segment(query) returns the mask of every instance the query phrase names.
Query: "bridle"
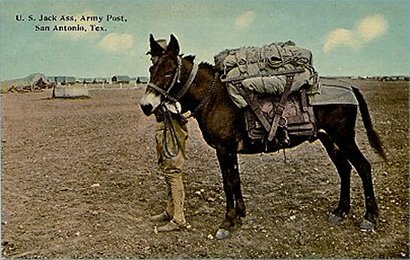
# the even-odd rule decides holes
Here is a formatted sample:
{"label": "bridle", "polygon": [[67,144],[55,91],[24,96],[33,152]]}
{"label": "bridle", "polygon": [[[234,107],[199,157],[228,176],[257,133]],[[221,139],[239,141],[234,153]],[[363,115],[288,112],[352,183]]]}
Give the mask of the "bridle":
{"label": "bridle", "polygon": [[180,56],[177,56],[177,68],[172,81],[169,86],[167,90],[165,90],[159,87],[153,83],[152,82],[148,83],[147,88],[150,88],[154,90],[160,94],[163,98],[162,103],[165,101],[179,102],[179,101],[186,93],[189,89],[198,71],[198,64],[194,63],[191,71],[187,80],[178,93],[173,96],[171,94],[172,89],[178,84],[180,83],[181,72],[182,66],[182,60]]}
{"label": "bridle", "polygon": [[[187,80],[180,90],[175,95],[171,95],[171,90],[178,84],[180,84],[180,80],[182,67],[182,60],[180,56],[177,56],[177,68],[172,81],[168,89],[166,90],[163,89],[151,82],[147,85],[147,88],[151,88],[162,96],[161,102],[159,106],[161,113],[163,114],[164,122],[167,127],[164,128],[164,137],[162,147],[164,156],[169,159],[177,156],[180,150],[178,141],[176,136],[176,132],[174,127],[171,121],[171,116],[170,111],[166,109],[165,102],[167,101],[178,102],[186,94],[190,87],[197,74],[199,66],[194,62],[190,73]],[[209,102],[213,89],[215,88],[216,82],[219,77],[217,72],[213,81],[211,85],[207,90],[205,96],[195,109],[192,110],[190,116],[186,117],[181,114],[182,110],[178,112],[182,119],[186,120],[190,117],[194,117],[199,110],[202,107]],[[170,148],[168,145],[170,142],[174,145]],[[170,135],[165,134],[168,131],[170,131]],[[171,140],[166,140],[168,135]]]}
{"label": "bridle", "polygon": [[[160,107],[163,107],[165,101],[171,101],[175,103],[179,101],[188,91],[198,71],[199,66],[194,61],[192,69],[189,76],[187,80],[183,86],[175,96],[171,96],[171,91],[177,83],[180,83],[180,79],[182,66],[182,60],[180,56],[177,56],[177,68],[172,81],[169,88],[165,90],[159,87],[152,82],[148,83],[147,87],[152,89],[159,93],[163,98],[160,103]],[[204,97],[201,101],[191,112],[190,116],[184,119],[188,119],[190,117],[195,117],[196,113],[204,106],[210,101],[211,95],[216,85],[216,83],[219,78],[219,74],[217,71],[211,84],[207,90]]]}
{"label": "bridle", "polygon": [[[175,157],[179,154],[180,149],[174,124],[172,122],[172,117],[170,111],[165,107],[165,102],[170,101],[174,103],[178,102],[186,93],[189,89],[193,81],[197,74],[198,70],[198,66],[195,62],[189,75],[187,80],[180,90],[174,96],[170,94],[172,90],[177,84],[180,84],[180,80],[182,67],[182,60],[180,56],[177,56],[177,68],[174,75],[172,80],[167,90],[161,88],[151,82],[147,86],[147,88],[151,88],[162,96],[160,106],[159,104],[160,114],[162,112],[164,124],[167,126],[162,130],[164,131],[163,135],[164,137],[162,141],[163,156],[168,159],[171,159]],[[182,111],[178,111],[180,118],[186,118],[181,115]],[[168,130],[171,134],[167,135]],[[169,146],[170,142],[174,145]],[[155,70],[154,76],[156,72]]]}

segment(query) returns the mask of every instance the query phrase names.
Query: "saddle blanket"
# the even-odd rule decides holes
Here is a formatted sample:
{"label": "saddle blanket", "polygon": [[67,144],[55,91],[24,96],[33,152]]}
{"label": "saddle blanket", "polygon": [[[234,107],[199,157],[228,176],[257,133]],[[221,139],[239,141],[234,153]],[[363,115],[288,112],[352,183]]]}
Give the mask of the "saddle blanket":
{"label": "saddle blanket", "polygon": [[320,92],[316,93],[317,94],[308,95],[309,103],[314,106],[317,105],[344,104],[358,105],[358,102],[354,94],[352,89],[352,85],[347,82],[331,78],[322,78],[322,76],[319,80],[319,88]]}

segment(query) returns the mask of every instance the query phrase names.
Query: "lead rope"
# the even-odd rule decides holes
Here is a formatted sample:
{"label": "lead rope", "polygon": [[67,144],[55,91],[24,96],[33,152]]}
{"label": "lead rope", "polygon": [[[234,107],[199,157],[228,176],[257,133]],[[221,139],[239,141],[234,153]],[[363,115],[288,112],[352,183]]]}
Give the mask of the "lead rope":
{"label": "lead rope", "polygon": [[[164,157],[167,159],[172,159],[176,157],[179,153],[180,149],[178,140],[172,119],[171,112],[162,104],[160,108],[165,126],[163,133],[162,148]],[[172,82],[169,89],[165,91],[158,87],[154,84],[148,84],[148,85],[162,94],[165,98],[170,100],[174,102],[178,102],[178,101],[188,90],[197,73],[198,69],[198,65],[194,63],[192,69],[188,78],[182,89],[175,98],[170,96],[170,90],[174,87],[175,83],[180,83],[181,70],[182,62],[179,55],[177,58],[178,67]],[[168,138],[168,131],[170,132],[171,144],[171,148],[169,147]],[[177,114],[180,116],[182,120],[187,120],[181,113]]]}
{"label": "lead rope", "polygon": [[[162,146],[163,154],[166,159],[171,159],[175,158],[178,154],[180,149],[179,146],[178,140],[176,136],[176,132],[173,124],[172,121],[171,113],[164,107],[166,106],[161,106],[162,114],[163,114],[165,127],[163,131],[163,137]],[[169,130],[170,131],[171,145],[171,149],[168,145],[168,136],[167,134]]]}

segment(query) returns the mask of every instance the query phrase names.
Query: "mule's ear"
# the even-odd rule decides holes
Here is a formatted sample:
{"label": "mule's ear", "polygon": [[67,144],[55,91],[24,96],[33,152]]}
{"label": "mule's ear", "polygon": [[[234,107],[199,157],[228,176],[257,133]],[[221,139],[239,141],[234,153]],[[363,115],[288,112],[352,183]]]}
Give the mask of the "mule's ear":
{"label": "mule's ear", "polygon": [[168,51],[172,54],[176,56],[179,55],[180,48],[179,45],[178,41],[174,35],[172,33],[170,36],[170,39],[167,50]]}
{"label": "mule's ear", "polygon": [[150,54],[162,53],[164,50],[158,43],[154,38],[152,34],[150,34],[150,39],[149,37],[150,45],[150,51],[147,53]]}

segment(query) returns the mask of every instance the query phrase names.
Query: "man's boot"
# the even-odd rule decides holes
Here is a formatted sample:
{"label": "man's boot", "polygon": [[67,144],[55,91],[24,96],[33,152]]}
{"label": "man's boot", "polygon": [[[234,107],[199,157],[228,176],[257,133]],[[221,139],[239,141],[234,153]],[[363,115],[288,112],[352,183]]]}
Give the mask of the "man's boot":
{"label": "man's boot", "polygon": [[161,213],[150,217],[150,220],[154,222],[166,222],[171,220],[172,219],[167,212],[168,211],[164,211]]}
{"label": "man's boot", "polygon": [[172,220],[165,225],[158,228],[157,230],[160,232],[168,232],[173,231],[180,230],[181,227],[185,227],[186,223],[184,212],[184,203],[185,195],[183,181],[182,176],[182,172],[177,172],[179,173],[166,174],[165,178],[167,182],[170,186],[171,194],[173,209],[173,215]]}
{"label": "man's boot", "polygon": [[166,210],[156,215],[150,217],[150,220],[154,222],[168,222],[172,220],[173,216],[174,209],[171,192],[171,185],[169,181],[166,177],[167,199],[167,205]]}

